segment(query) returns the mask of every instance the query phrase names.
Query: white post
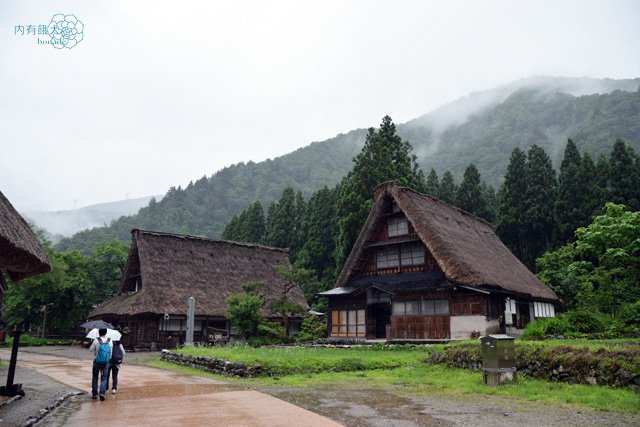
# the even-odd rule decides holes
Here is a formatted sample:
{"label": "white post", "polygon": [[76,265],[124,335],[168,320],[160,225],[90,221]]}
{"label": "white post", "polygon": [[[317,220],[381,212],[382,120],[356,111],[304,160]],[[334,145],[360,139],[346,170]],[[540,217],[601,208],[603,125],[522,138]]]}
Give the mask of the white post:
{"label": "white post", "polygon": [[186,335],[185,344],[193,344],[194,325],[195,309],[195,297],[189,297],[188,301],[187,320]]}

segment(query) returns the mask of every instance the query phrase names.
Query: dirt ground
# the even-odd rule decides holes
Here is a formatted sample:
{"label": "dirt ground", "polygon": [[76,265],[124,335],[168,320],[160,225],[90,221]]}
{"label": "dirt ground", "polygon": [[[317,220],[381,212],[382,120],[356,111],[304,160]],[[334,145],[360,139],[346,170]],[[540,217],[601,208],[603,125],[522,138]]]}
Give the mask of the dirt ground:
{"label": "dirt ground", "polygon": [[[514,402],[507,399],[494,396],[471,398],[467,396],[458,400],[433,397],[403,395],[401,389],[387,388],[348,389],[320,388],[313,389],[276,386],[272,387],[259,387],[247,380],[243,385],[271,395],[324,416],[347,426],[393,426],[402,427],[425,426],[588,426],[640,426],[640,416],[609,411],[600,411],[569,405],[551,405],[532,402]],[[17,426],[23,423],[32,411],[36,411],[49,405],[58,397],[68,391],[71,387],[60,384],[37,372],[21,368],[16,376],[16,381],[31,384],[27,390],[29,398],[18,401],[0,409],[0,425]],[[76,359],[90,359],[85,348],[73,347],[35,347],[21,350]],[[57,411],[74,412],[80,397],[71,398]],[[129,353],[125,363],[130,362],[155,355],[149,353]],[[0,382],[6,378],[6,367],[0,370]],[[45,418],[41,425],[51,425],[47,418],[53,421],[56,415]]]}

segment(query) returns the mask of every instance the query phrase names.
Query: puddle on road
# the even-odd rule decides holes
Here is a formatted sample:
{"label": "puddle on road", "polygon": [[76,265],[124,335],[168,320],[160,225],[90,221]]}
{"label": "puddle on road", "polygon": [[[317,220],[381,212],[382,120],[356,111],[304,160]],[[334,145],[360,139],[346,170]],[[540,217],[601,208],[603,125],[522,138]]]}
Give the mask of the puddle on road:
{"label": "puddle on road", "polygon": [[[68,426],[72,416],[75,419],[85,411],[93,411],[101,407],[97,405],[116,405],[120,402],[175,396],[193,396],[205,394],[211,394],[234,391],[240,389],[235,386],[228,386],[216,384],[181,384],[169,385],[165,382],[156,386],[122,387],[115,395],[107,393],[106,398],[106,402],[95,401],[90,398],[90,394],[81,395],[70,398],[61,406],[48,415],[38,424],[39,426],[56,427]],[[105,407],[112,410],[113,406]]]}
{"label": "puddle on road", "polygon": [[110,395],[109,398],[124,399],[138,399],[173,396],[185,396],[217,393],[234,391],[240,389],[238,387],[214,384],[167,384],[166,382],[158,386],[145,386],[121,388],[116,395]]}

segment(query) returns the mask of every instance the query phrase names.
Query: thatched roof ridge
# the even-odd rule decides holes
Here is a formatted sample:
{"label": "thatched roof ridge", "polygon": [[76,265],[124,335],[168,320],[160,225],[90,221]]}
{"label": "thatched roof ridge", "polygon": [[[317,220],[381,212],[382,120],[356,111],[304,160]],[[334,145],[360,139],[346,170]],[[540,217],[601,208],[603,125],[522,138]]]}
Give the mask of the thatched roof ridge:
{"label": "thatched roof ridge", "polygon": [[[102,304],[91,313],[90,318],[107,314],[124,315],[135,315],[145,313],[185,314],[187,299],[192,296],[196,298],[196,315],[226,316],[226,297],[243,291],[241,286],[248,281],[261,281],[267,283],[263,290],[269,300],[277,298],[288,281],[278,275],[276,266],[290,267],[287,250],[260,245],[133,229],[132,234],[132,244],[118,295]],[[295,286],[288,294],[291,299],[306,308],[307,304],[299,287]],[[140,278],[142,288],[136,293],[125,293],[128,278]]]}
{"label": "thatched roof ridge", "polygon": [[0,269],[7,271],[12,280],[19,280],[23,278],[47,272],[51,270],[50,262],[44,249],[25,220],[20,215],[5,196],[0,191]]}
{"label": "thatched roof ridge", "polygon": [[448,280],[460,284],[483,290],[491,290],[526,296],[538,299],[559,302],[558,298],[552,290],[546,286],[513,255],[499,239],[489,223],[471,214],[433,197],[405,187],[401,187],[392,182],[385,182],[375,189],[375,203],[335,286],[341,286],[347,282],[358,268],[358,259],[371,232],[380,219],[385,199],[390,197],[394,200],[412,224],[417,234],[433,256]]}
{"label": "thatched roof ridge", "polygon": [[178,239],[199,240],[207,242],[229,243],[233,245],[242,246],[253,248],[258,248],[280,252],[288,253],[289,252],[288,248],[281,248],[273,247],[256,243],[239,242],[230,240],[206,238],[206,237],[190,235],[145,230],[135,228],[131,230],[131,234],[139,233],[143,233],[147,235],[170,236]]}

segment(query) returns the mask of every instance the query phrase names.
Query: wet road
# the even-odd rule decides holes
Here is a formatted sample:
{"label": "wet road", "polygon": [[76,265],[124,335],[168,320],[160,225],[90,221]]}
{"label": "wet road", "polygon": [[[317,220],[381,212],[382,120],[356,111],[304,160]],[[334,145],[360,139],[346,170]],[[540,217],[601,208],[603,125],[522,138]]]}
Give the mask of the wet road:
{"label": "wet road", "polygon": [[[20,352],[18,364],[45,374],[60,382],[88,392],[43,420],[42,425],[85,426],[89,425],[130,426],[199,426],[208,425],[231,426],[340,426],[336,422],[271,396],[216,380],[191,376],[169,371],[136,365],[123,365],[119,375],[119,389],[116,395],[108,393],[104,402],[90,399],[91,383],[91,360],[76,360],[47,355]],[[0,350],[0,357],[6,360],[9,356],[8,351]]]}

